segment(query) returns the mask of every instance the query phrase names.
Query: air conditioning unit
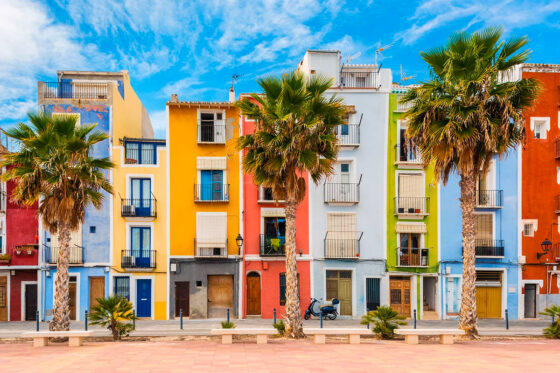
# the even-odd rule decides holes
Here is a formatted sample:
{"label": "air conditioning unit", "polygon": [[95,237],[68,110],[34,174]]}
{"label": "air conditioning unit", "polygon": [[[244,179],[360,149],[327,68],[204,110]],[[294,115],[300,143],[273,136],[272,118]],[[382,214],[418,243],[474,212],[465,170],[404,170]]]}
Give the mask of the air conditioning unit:
{"label": "air conditioning unit", "polygon": [[122,208],[122,215],[127,216],[135,216],[135,206],[133,205],[123,205]]}
{"label": "air conditioning unit", "polygon": [[122,259],[122,267],[135,267],[135,259],[137,259],[133,256],[123,256]]}

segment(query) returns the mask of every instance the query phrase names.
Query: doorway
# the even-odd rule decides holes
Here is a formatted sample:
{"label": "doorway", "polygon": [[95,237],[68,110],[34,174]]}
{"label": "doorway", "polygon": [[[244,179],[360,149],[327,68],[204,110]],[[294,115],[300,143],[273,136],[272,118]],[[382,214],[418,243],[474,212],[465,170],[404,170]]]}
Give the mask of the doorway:
{"label": "doorway", "polygon": [[403,316],[410,317],[411,313],[410,290],[410,277],[390,277],[390,304],[391,308]]}
{"label": "doorway", "polygon": [[421,278],[423,283],[422,289],[423,297],[423,308],[422,319],[427,320],[439,319],[436,310],[437,296],[436,298],[437,281],[437,277],[425,276]]}
{"label": "doorway", "polygon": [[502,301],[501,272],[495,271],[476,271],[476,302],[477,316],[480,318],[501,318]]}
{"label": "doorway", "polygon": [[336,297],[340,302],[339,308],[340,312],[340,315],[352,316],[352,271],[326,270],[326,297],[328,301]]}
{"label": "doorway", "polygon": [[182,310],[184,316],[189,317],[189,293],[190,289],[189,282],[175,282],[175,317],[180,317],[181,311]]}
{"label": "doorway", "polygon": [[149,279],[137,279],[137,300],[136,304],[137,308],[137,317],[151,318],[151,299],[152,295],[151,282],[153,282]]}
{"label": "doorway", "polygon": [[536,318],[537,313],[536,310],[536,298],[537,284],[525,284],[524,289],[525,289],[524,302],[524,318]]}
{"label": "doorway", "polygon": [[366,308],[368,312],[377,310],[380,305],[380,278],[366,278]]}
{"label": "doorway", "polygon": [[252,272],[247,275],[247,315],[261,315],[261,284],[259,272]]}
{"label": "doorway", "polygon": [[104,298],[105,294],[105,277],[89,277],[89,308],[91,313],[92,308],[99,304],[97,298]]}
{"label": "doorway", "polygon": [[8,298],[7,277],[5,276],[0,276],[0,321],[8,321]]}
{"label": "doorway", "polygon": [[76,320],[77,318],[77,277],[75,276],[70,276],[69,279],[69,297],[70,319],[72,320]]}
{"label": "doorway", "polygon": [[222,318],[226,317],[227,309],[234,310],[234,283],[232,275],[208,275],[208,301],[207,306],[208,314],[208,318]]}
{"label": "doorway", "polygon": [[33,321],[36,319],[37,303],[37,286],[36,282],[31,284],[25,284],[23,289],[24,293],[24,321]]}

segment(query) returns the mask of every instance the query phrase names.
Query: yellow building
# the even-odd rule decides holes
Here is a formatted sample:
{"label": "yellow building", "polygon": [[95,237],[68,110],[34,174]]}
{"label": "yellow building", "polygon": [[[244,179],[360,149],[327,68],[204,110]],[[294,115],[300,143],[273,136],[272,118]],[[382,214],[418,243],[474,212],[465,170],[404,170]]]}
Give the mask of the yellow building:
{"label": "yellow building", "polygon": [[180,102],[175,94],[167,104],[168,116],[169,187],[169,204],[170,224],[169,231],[170,265],[169,317],[177,317],[182,309],[184,317],[205,318],[223,317],[229,308],[232,317],[238,315],[237,309],[239,294],[240,249],[236,240],[240,232],[240,161],[237,141],[239,134],[239,111],[229,102]]}
{"label": "yellow building", "polygon": [[128,138],[124,137],[117,140],[119,144],[113,146],[113,161],[115,165],[113,172],[114,201],[113,206],[113,240],[111,281],[113,293],[127,297],[133,303],[138,317],[160,320],[166,320],[167,277],[167,152],[165,140],[142,138]]}

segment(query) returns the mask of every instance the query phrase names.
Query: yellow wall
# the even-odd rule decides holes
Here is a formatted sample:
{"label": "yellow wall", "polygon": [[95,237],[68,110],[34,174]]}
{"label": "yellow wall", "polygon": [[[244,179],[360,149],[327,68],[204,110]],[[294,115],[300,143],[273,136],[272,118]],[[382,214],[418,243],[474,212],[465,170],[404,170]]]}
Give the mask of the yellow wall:
{"label": "yellow wall", "polygon": [[[153,284],[154,288],[154,318],[158,320],[166,320],[167,280],[167,241],[166,237],[167,201],[167,173],[167,156],[165,147],[158,147],[157,165],[123,165],[124,146],[113,146],[113,161],[115,165],[113,172],[114,201],[113,206],[113,258],[112,275],[117,276],[129,273],[132,281],[135,276],[154,276]],[[126,237],[130,224],[148,222],[152,224],[153,245],[152,250],[156,250],[156,269],[140,272],[136,271],[132,272],[123,270],[121,266],[121,250],[128,249]],[[143,176],[151,176],[153,193],[157,202],[157,216],[153,218],[127,218],[121,217],[121,198],[128,198],[127,191],[127,186],[130,182],[126,175]],[[127,230],[127,222],[129,225]]]}
{"label": "yellow wall", "polygon": [[113,132],[114,144],[117,145],[119,140],[125,136],[131,138],[142,138],[142,103],[131,86],[129,79],[124,79],[124,101],[117,89],[117,84],[113,83],[113,91],[112,95],[113,99]]}
{"label": "yellow wall", "polygon": [[[195,255],[194,241],[196,234],[196,212],[227,212],[227,220],[228,255],[238,255],[238,250],[235,239],[239,233],[239,219],[241,218],[239,210],[239,153],[236,148],[239,131],[238,120],[239,115],[237,108],[224,109],[226,113],[226,124],[233,120],[233,136],[223,144],[201,145],[197,144],[197,107],[169,105],[169,120],[168,147],[170,154],[170,199],[172,203],[170,207],[170,255],[184,255],[191,256]],[[229,203],[194,203],[194,189],[197,182],[197,170],[196,163],[197,157],[227,157],[227,179],[223,182],[229,184]],[[206,107],[212,110],[222,109],[217,107]]]}

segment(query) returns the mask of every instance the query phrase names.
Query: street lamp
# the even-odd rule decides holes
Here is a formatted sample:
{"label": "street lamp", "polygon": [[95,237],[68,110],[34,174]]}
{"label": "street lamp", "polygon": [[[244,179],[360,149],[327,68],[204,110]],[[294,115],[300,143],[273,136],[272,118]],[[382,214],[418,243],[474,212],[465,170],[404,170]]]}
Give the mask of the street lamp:
{"label": "street lamp", "polygon": [[542,253],[538,252],[537,255],[537,259],[541,259],[540,258],[548,253],[552,247],[552,242],[546,238],[545,239],[541,244],[541,249],[542,247],[543,251]]}
{"label": "street lamp", "polygon": [[242,238],[241,234],[238,234],[237,238],[236,236],[236,243],[238,247],[239,251],[239,255],[240,254],[242,246],[243,246],[243,236]]}

